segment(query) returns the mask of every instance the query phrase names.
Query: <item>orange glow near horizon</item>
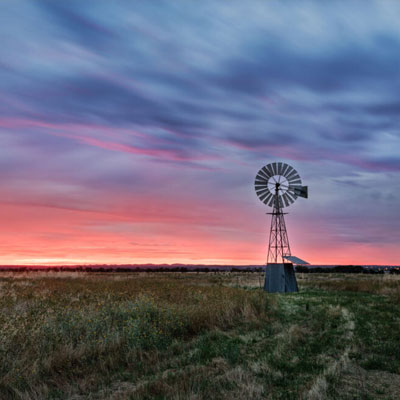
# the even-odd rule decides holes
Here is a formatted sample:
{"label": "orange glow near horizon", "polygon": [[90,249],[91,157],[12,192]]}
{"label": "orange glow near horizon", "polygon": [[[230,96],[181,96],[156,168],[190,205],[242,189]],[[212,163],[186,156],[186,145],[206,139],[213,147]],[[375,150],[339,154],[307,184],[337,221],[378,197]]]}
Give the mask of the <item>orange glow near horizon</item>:
{"label": "orange glow near horizon", "polygon": [[[0,265],[49,265],[106,264],[175,264],[261,265],[265,263],[267,247],[268,218],[261,225],[254,217],[253,222],[257,222],[257,226],[246,225],[246,218],[232,211],[222,220],[212,215],[200,224],[200,219],[195,211],[188,216],[180,206],[175,209],[164,210],[163,214],[158,216],[147,215],[140,209],[138,216],[128,212],[122,204],[110,212],[76,210],[34,205],[1,204],[0,215],[3,225],[0,235],[1,245]],[[383,249],[362,245],[328,244],[329,237],[317,244],[313,237],[289,228],[289,235],[292,246],[292,254],[298,255],[313,264],[361,264],[394,265],[396,261],[394,257],[383,257]],[[386,248],[385,254],[396,254],[396,248]],[[158,205],[154,202],[146,205],[156,211]],[[310,225],[310,230],[316,228]],[[205,210],[196,210],[201,213]]]}

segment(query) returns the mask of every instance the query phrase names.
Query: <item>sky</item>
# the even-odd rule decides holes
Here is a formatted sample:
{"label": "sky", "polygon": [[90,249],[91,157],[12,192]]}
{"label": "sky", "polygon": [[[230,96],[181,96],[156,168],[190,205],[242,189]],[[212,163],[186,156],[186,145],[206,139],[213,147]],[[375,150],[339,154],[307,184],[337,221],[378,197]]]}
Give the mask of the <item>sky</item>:
{"label": "sky", "polygon": [[309,189],[309,199],[300,198],[285,211],[292,254],[315,264],[400,264],[400,2],[395,0],[359,1],[211,0],[193,1],[20,1],[2,0],[0,7],[0,264],[150,263],[263,264],[266,260],[271,210],[256,198],[253,179],[262,166],[279,160],[294,166]]}

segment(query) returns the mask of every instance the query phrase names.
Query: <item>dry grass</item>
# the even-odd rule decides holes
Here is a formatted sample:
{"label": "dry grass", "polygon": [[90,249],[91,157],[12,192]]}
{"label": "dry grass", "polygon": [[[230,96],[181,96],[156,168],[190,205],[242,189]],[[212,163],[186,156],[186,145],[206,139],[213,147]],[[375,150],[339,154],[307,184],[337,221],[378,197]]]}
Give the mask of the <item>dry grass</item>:
{"label": "dry grass", "polygon": [[[51,382],[52,390],[74,393],[90,391],[104,379],[110,379],[121,367],[139,377],[135,367],[138,360],[144,373],[158,371],[153,362],[154,355],[160,356],[177,341],[187,341],[202,332],[218,329],[229,329],[239,323],[257,323],[268,317],[267,298],[260,292],[248,292],[242,289],[210,285],[204,276],[189,277],[175,274],[165,277],[148,275],[140,277],[128,276],[124,279],[117,275],[111,276],[90,275],[67,277],[29,274],[25,277],[18,276],[16,280],[8,275],[2,280],[0,351],[2,357],[0,387],[0,393],[7,397],[25,398],[46,397],[52,393],[43,381]],[[78,388],[68,388],[67,381],[74,379]]]}
{"label": "dry grass", "polygon": [[[390,276],[303,274],[298,277],[302,291],[297,294],[269,295],[258,288],[263,279],[261,274],[220,273],[216,274],[188,273],[141,274],[31,273],[13,275],[8,273],[0,277],[0,399],[194,399],[303,399],[398,398],[394,395],[400,381],[400,361],[396,359],[399,347],[400,312],[398,306],[400,280]],[[385,387],[380,378],[391,380]]]}
{"label": "dry grass", "polygon": [[301,279],[300,281],[303,286],[323,289],[335,291],[343,291],[367,293],[390,296],[395,302],[400,303],[400,276],[387,274],[381,275],[357,274],[325,274],[301,274]]}

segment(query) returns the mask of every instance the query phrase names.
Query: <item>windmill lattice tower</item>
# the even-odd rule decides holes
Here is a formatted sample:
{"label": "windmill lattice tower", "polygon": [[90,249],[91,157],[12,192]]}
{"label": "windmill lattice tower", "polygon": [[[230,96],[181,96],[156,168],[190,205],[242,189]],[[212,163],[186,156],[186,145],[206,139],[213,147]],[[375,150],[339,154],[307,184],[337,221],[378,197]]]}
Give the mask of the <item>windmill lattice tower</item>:
{"label": "windmill lattice tower", "polygon": [[290,246],[284,216],[283,208],[287,207],[291,204],[299,197],[308,198],[308,186],[302,186],[301,178],[294,168],[285,163],[279,162],[274,162],[263,167],[257,174],[255,181],[255,190],[260,200],[269,207],[273,207],[272,215],[267,259],[267,264],[264,289],[269,292],[291,292],[298,291],[297,283],[294,272],[292,262],[299,264],[308,264],[307,262],[291,255]]}

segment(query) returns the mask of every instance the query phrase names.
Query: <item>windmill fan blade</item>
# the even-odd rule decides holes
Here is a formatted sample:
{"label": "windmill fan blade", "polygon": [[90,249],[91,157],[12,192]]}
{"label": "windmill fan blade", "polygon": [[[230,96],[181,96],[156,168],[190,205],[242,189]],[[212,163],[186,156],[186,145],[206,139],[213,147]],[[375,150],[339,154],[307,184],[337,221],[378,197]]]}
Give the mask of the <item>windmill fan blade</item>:
{"label": "windmill fan blade", "polygon": [[282,175],[282,162],[278,162],[277,167],[277,173],[278,175]]}
{"label": "windmill fan blade", "polygon": [[284,173],[284,177],[287,179],[290,174],[294,171],[294,168],[289,165],[287,165],[287,168]]}
{"label": "windmill fan blade", "polygon": [[265,187],[260,187],[262,188],[257,188],[255,189],[257,194],[258,195],[263,194],[265,192],[269,192],[269,189]]}
{"label": "windmill fan blade", "polygon": [[274,197],[273,195],[268,204],[269,207],[272,207],[274,203],[275,199],[275,195]]}
{"label": "windmill fan blade", "polygon": [[283,196],[282,194],[282,197],[286,207],[287,207],[291,204],[288,202],[288,199],[285,193]]}
{"label": "windmill fan blade", "polygon": [[289,182],[296,180],[301,178],[300,177],[296,171],[293,175],[292,173],[288,178],[287,176],[287,179]]}
{"label": "windmill fan blade", "polygon": [[296,200],[297,196],[296,196],[292,193],[288,191],[285,194],[287,195],[291,202],[292,203]]}
{"label": "windmill fan blade", "polygon": [[268,199],[269,193],[266,193],[261,196],[259,196],[259,200],[265,203],[266,199],[267,197]]}
{"label": "windmill fan blade", "polygon": [[263,178],[264,179],[268,180],[270,177],[271,176],[267,176],[269,175],[261,169],[258,173],[257,177],[258,176],[259,176]]}
{"label": "windmill fan blade", "polygon": [[299,179],[300,177],[298,173],[296,173],[298,172],[294,170],[288,175],[287,180]]}
{"label": "windmill fan blade", "polygon": [[271,177],[275,175],[272,167],[272,164],[269,164],[265,167],[270,171],[270,175]]}
{"label": "windmill fan blade", "polygon": [[268,187],[265,185],[262,186],[259,185],[255,186],[255,188],[256,192],[266,190],[268,190]]}
{"label": "windmill fan blade", "polygon": [[266,191],[266,192],[260,195],[259,193],[259,197],[262,202],[263,201],[264,201],[265,198],[270,194],[269,191]]}
{"label": "windmill fan blade", "polygon": [[289,164],[283,163],[281,174],[281,175],[285,177],[288,169],[291,166],[287,165]]}
{"label": "windmill fan blade", "polygon": [[299,176],[295,176],[298,174],[296,173],[294,174],[289,175],[291,176],[286,177],[287,180],[290,184],[290,182],[295,180],[299,178]]}
{"label": "windmill fan blade", "polygon": [[268,194],[266,192],[262,193],[258,192],[256,193],[258,197],[262,202],[262,200],[260,198],[264,195]]}
{"label": "windmill fan blade", "polygon": [[293,174],[298,172],[292,167],[290,165],[286,174],[286,177],[288,177]]}
{"label": "windmill fan blade", "polygon": [[267,180],[262,179],[264,180],[262,180],[258,178],[256,178],[255,183],[255,185],[262,185],[267,186],[268,183]]}
{"label": "windmill fan blade", "polygon": [[295,198],[290,195],[290,193],[286,192],[285,195],[289,203],[290,204],[294,203],[295,199]]}
{"label": "windmill fan blade", "polygon": [[286,193],[291,196],[295,199],[297,199],[298,196],[297,195],[295,191],[295,188],[290,188],[290,186]]}
{"label": "windmill fan blade", "polygon": [[297,184],[301,184],[301,179],[299,178],[300,179],[289,180],[289,185]]}
{"label": "windmill fan blade", "polygon": [[262,170],[266,175],[268,178],[268,179],[273,176],[273,171],[267,167],[269,167],[269,165],[267,165],[263,167]]}
{"label": "windmill fan blade", "polygon": [[263,199],[264,204],[267,204],[270,200],[273,195],[270,193],[269,192],[264,200]]}
{"label": "windmill fan blade", "polygon": [[272,167],[273,173],[273,175],[277,175],[277,163],[275,162],[269,165],[273,166]]}
{"label": "windmill fan blade", "polygon": [[284,206],[283,201],[281,196],[278,197],[279,207],[283,208]]}
{"label": "windmill fan blade", "polygon": [[267,190],[268,188],[267,184],[266,183],[260,184],[259,183],[255,183],[255,189],[256,191],[263,190]]}
{"label": "windmill fan blade", "polygon": [[256,185],[255,188],[256,192],[267,190],[269,190],[269,188],[265,185],[259,186],[261,185]]}

